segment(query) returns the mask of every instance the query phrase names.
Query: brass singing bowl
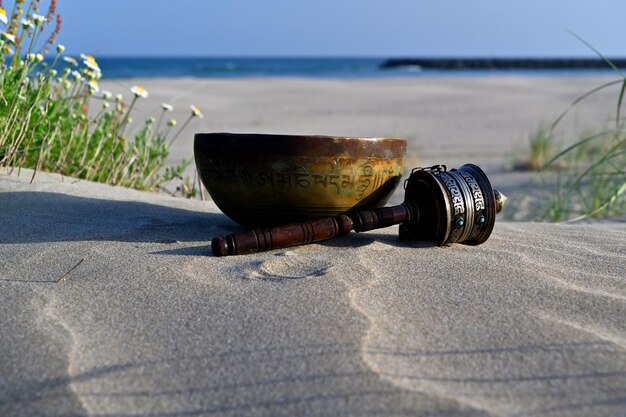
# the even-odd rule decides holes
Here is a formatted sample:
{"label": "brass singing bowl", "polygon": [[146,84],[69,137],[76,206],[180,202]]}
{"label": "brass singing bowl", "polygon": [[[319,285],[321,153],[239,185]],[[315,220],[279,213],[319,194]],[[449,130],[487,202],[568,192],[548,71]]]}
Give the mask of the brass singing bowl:
{"label": "brass singing bowl", "polygon": [[284,224],[324,216],[333,216],[349,211],[374,208],[383,206],[399,183],[404,169],[406,146],[406,140],[385,138],[358,138],[323,136],[216,133],[197,133],[194,139],[194,155],[197,169],[202,182],[218,207],[228,216],[240,224],[253,227]]}

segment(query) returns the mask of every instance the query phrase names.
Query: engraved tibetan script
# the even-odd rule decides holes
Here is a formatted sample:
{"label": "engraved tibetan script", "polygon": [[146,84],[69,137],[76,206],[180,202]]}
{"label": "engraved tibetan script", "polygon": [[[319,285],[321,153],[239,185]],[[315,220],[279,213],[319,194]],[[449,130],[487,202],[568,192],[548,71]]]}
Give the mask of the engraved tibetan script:
{"label": "engraved tibetan script", "polygon": [[253,166],[246,166],[234,169],[229,165],[225,164],[220,166],[205,167],[204,172],[213,181],[234,186],[241,185],[246,187],[267,188],[279,191],[309,189],[314,187],[327,189],[337,194],[353,195],[356,200],[362,199],[395,175],[394,169],[387,165],[381,166],[380,162],[370,161],[356,168],[350,165],[342,168],[337,160],[334,172],[316,172],[314,168],[308,168],[304,165],[293,165],[280,170],[268,168],[263,170]]}

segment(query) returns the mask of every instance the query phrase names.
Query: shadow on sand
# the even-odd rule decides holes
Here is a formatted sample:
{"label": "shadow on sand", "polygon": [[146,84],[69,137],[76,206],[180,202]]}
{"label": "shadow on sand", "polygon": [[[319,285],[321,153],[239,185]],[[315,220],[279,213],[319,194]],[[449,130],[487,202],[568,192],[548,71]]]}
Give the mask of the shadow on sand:
{"label": "shadow on sand", "polygon": [[238,225],[222,214],[207,213],[135,201],[119,201],[79,197],[59,193],[45,192],[8,192],[0,194],[0,244],[16,244],[96,240],[107,241],[170,243],[190,241],[208,241],[217,233],[231,233],[238,230]]}

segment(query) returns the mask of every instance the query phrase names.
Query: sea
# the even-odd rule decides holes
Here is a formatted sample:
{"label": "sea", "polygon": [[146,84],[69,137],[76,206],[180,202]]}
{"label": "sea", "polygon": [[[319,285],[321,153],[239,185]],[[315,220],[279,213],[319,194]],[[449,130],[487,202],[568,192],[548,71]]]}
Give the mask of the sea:
{"label": "sea", "polygon": [[[395,58],[279,58],[181,57],[136,58],[128,57],[98,57],[97,60],[105,78],[110,79],[122,78],[169,77],[177,78],[182,77],[232,78],[251,77],[292,77],[315,78],[379,78],[402,77],[520,75],[555,76],[598,75],[610,75],[616,73],[606,63],[598,59],[544,58],[537,59],[533,58],[498,59],[486,58],[421,58],[417,59]],[[626,65],[626,61],[617,59],[614,61]]]}

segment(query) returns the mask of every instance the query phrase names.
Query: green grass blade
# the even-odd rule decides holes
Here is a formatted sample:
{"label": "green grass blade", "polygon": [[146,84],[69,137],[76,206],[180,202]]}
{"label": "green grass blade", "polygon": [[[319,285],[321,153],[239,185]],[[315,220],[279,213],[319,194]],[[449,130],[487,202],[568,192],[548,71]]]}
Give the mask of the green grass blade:
{"label": "green grass blade", "polygon": [[624,77],[624,76],[618,67],[615,66],[612,61],[611,61],[606,57],[598,50],[585,40],[575,33],[569,30],[568,31],[569,33],[575,37],[582,43],[590,49],[604,61],[621,76]]}
{"label": "green grass blade", "polygon": [[603,164],[610,159],[615,156],[614,152],[626,143],[626,139],[623,139],[607,151],[602,157],[592,164],[578,176],[574,182],[574,184],[579,185],[583,178],[588,174],[594,169]]}
{"label": "green grass blade", "polygon": [[556,155],[546,162],[544,166],[548,167],[561,157],[574,149],[587,143],[593,140],[606,135],[615,132],[612,130],[606,130],[587,137],[577,142],[561,151]]}
{"label": "green grass blade", "polygon": [[552,132],[560,122],[569,112],[569,111],[579,103],[588,97],[604,89],[612,86],[626,81],[622,79],[617,79],[619,80],[614,80],[601,85],[590,90],[585,93],[574,100],[555,120],[551,125],[548,131]]}
{"label": "green grass blade", "polygon": [[606,209],[613,203],[617,200],[617,198],[626,192],[626,182],[620,186],[607,200],[606,202],[596,209],[590,213],[586,213],[573,219],[566,221],[569,222],[573,222],[585,219],[589,217],[592,217],[597,214]]}
{"label": "green grass blade", "polygon": [[616,129],[619,129],[620,121],[621,106],[622,106],[624,96],[626,89],[626,78],[625,78],[622,83],[618,100],[616,114]]}

